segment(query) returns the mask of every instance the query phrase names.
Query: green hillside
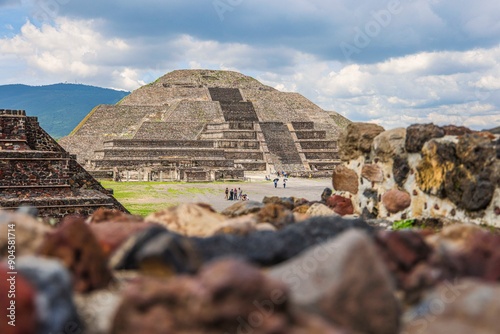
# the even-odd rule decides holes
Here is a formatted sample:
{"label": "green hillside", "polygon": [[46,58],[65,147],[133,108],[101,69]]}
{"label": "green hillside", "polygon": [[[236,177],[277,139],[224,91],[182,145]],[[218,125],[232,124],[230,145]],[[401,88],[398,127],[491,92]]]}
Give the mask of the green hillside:
{"label": "green hillside", "polygon": [[13,85],[0,85],[0,108],[7,109],[21,109],[26,110],[28,116],[37,116],[42,127],[46,131],[55,138],[59,138],[69,134],[74,127],[97,105],[102,104],[114,104],[130,93],[122,91],[78,84],[58,84],[43,86],[31,86],[15,84]]}

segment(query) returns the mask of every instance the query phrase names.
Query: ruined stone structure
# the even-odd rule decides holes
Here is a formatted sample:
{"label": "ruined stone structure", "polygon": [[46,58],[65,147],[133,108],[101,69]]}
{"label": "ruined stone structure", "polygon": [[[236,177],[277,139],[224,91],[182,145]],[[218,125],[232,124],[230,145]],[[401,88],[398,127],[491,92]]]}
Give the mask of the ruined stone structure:
{"label": "ruined stone structure", "polygon": [[4,210],[13,210],[23,206],[33,206],[37,208],[41,217],[47,217],[60,218],[69,214],[90,214],[100,207],[114,208],[126,212],[128,211],[118,202],[84,169],[76,161],[76,156],[72,155],[67,152],[40,127],[36,117],[27,117],[24,110],[10,110],[0,109],[0,208]]}
{"label": "ruined stone structure", "polygon": [[332,170],[339,162],[336,142],[340,129],[336,122],[341,116],[334,112],[326,112],[299,94],[295,93],[284,93],[262,84],[252,78],[235,72],[202,70],[180,70],[169,73],[150,84],[138,89],[114,106],[102,105],[95,108],[68,137],[63,138],[60,143],[69,151],[76,154],[80,163],[85,164],[86,169],[96,174],[120,172],[122,179],[138,178],[142,180],[199,180],[242,179],[245,171],[280,171],[295,172]]}

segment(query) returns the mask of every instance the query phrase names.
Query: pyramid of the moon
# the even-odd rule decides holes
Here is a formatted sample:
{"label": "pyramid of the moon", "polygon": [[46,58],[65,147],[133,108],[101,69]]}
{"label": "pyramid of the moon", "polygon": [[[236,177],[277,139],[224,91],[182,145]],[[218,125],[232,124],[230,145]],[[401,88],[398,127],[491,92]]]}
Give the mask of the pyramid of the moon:
{"label": "pyramid of the moon", "polygon": [[101,207],[116,209],[127,212],[125,208],[118,202],[81,166],[77,162],[75,156],[68,153],[40,127],[36,117],[27,117],[24,110],[10,110],[0,109],[0,210],[15,210],[23,206],[32,206],[38,209],[39,216],[44,217],[61,218],[69,214],[77,214],[88,215]]}
{"label": "pyramid of the moon", "polygon": [[76,155],[79,162],[96,175],[118,171],[122,178],[139,178],[145,180],[171,179],[184,180],[211,180],[243,177],[243,171],[264,171],[311,172],[332,169],[338,162],[336,139],[340,129],[335,120],[342,117],[336,113],[325,111],[298,93],[285,93],[263,84],[252,78],[236,72],[205,70],[178,70],[164,75],[152,83],[135,90],[116,105],[100,105],[93,109],[71,134],[60,141],[61,145]]}

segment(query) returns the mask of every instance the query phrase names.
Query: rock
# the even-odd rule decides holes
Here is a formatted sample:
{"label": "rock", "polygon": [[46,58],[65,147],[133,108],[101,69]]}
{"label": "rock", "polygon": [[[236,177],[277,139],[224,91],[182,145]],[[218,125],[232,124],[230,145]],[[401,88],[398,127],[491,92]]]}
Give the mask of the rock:
{"label": "rock", "polygon": [[452,282],[445,282],[432,291],[418,306],[408,312],[405,317],[404,327],[402,332],[410,334],[422,333],[437,334],[445,333],[464,334],[474,333],[483,334],[491,334],[498,333],[498,314],[500,314],[500,286],[497,284],[489,284],[478,281],[470,280],[463,280]]}
{"label": "rock", "polygon": [[438,233],[426,237],[426,242],[434,248],[445,249],[450,252],[454,252],[463,251],[474,235],[478,233],[483,233],[484,229],[476,225],[468,224],[455,224],[446,226]]}
{"label": "rock", "polygon": [[406,128],[395,128],[397,129],[388,130],[381,133],[374,138],[373,143],[373,151],[376,157],[385,162],[386,162],[395,157],[400,156],[406,153],[405,148]]}
{"label": "rock", "polygon": [[16,252],[16,256],[29,255],[35,255],[43,241],[46,233],[52,230],[47,226],[33,218],[32,216],[20,213],[12,213],[0,210],[0,257],[8,257],[8,240],[9,224],[15,224]]}
{"label": "rock", "polygon": [[144,220],[142,217],[130,215],[116,209],[110,209],[102,207],[96,210],[89,218],[89,223],[94,224],[106,222],[106,223],[115,222],[124,222],[128,223],[137,222],[143,222]]}
{"label": "rock", "polygon": [[55,260],[31,256],[22,257],[17,260],[17,269],[22,276],[36,289],[37,317],[37,333],[61,333],[71,331],[76,333],[83,332],[83,326],[77,314],[73,299],[71,276],[61,262]]}
{"label": "rock", "polygon": [[419,153],[422,149],[425,143],[431,139],[444,137],[445,131],[441,128],[433,124],[415,124],[410,126],[406,129],[406,133],[405,148],[408,153]]}
{"label": "rock", "polygon": [[407,192],[396,189],[393,189],[386,192],[382,196],[382,203],[389,213],[397,213],[409,207],[411,203],[411,196]]}
{"label": "rock", "polygon": [[[0,325],[0,333],[22,334],[29,333],[35,333],[38,326],[37,321],[37,317],[35,303],[36,294],[35,289],[23,275],[19,274],[13,275],[7,273],[11,272],[6,263],[0,263],[0,293],[2,294],[0,300],[0,314],[1,318]],[[11,291],[14,291],[13,296]],[[11,304],[13,302],[16,304]]]}
{"label": "rock", "polygon": [[422,158],[417,166],[416,182],[420,189],[428,194],[434,195],[442,198],[445,197],[444,184],[447,173],[451,171],[455,168],[457,162],[455,145],[451,142],[443,143],[432,140],[426,143],[422,150]]}
{"label": "rock", "polygon": [[305,213],[309,216],[311,217],[326,216],[330,216],[335,215],[335,213],[331,208],[324,204],[320,203],[313,203],[308,209]]}
{"label": "rock", "polygon": [[403,230],[401,231],[381,231],[375,234],[376,243],[381,256],[390,272],[395,279],[398,288],[404,288],[406,278],[418,263],[425,261],[432,255],[432,249],[425,241],[424,237],[418,232],[411,230]]}
{"label": "rock", "polygon": [[256,219],[258,223],[270,223],[278,229],[280,229],[295,222],[295,219],[292,211],[288,208],[280,204],[269,203],[264,206],[256,215]]}
{"label": "rock", "polygon": [[220,228],[214,232],[214,235],[219,234],[226,234],[245,235],[257,231],[257,220],[254,214],[248,214],[250,215],[241,216],[234,218],[226,220]]}
{"label": "rock", "polygon": [[356,172],[342,165],[338,165],[334,170],[332,176],[332,183],[334,190],[339,191],[347,191],[353,194],[358,194],[358,177]]}
{"label": "rock", "polygon": [[470,134],[475,132],[470,129],[466,127],[462,126],[448,125],[442,127],[442,128],[444,131],[446,136],[462,136],[466,134]]}
{"label": "rock", "polygon": [[381,259],[377,256],[375,247],[369,236],[360,231],[352,230],[344,233],[332,241],[319,245],[288,261],[270,269],[269,276],[288,284],[294,302],[303,309],[316,312],[331,320],[341,327],[362,333],[398,333],[400,309],[398,302],[395,297],[391,279]]}
{"label": "rock", "polygon": [[362,168],[361,176],[370,181],[371,182],[383,182],[384,178],[383,172],[381,168],[378,165],[374,164],[364,164]]}
{"label": "rock", "polygon": [[257,268],[235,260],[224,260],[215,262],[201,269],[200,273],[195,277],[179,276],[167,281],[143,278],[130,285],[116,314],[111,334],[144,333],[254,333],[312,333],[315,326],[319,333],[336,333],[333,327],[326,324],[301,319],[291,311],[287,289],[283,283],[266,278]]}
{"label": "rock", "polygon": [[153,213],[146,217],[145,221],[148,222],[161,224],[171,231],[187,236],[192,236],[205,237],[213,235],[216,230],[218,230],[226,219],[226,217],[216,212],[213,208],[206,204],[198,203],[188,203],[184,204],[181,204],[175,207],[169,208]]}
{"label": "rock", "polygon": [[85,329],[85,333],[98,334],[107,334],[111,331],[114,316],[122,300],[121,291],[116,287],[109,288],[95,291],[85,294],[76,294],[74,298],[77,311],[80,316],[82,324]]}
{"label": "rock", "polygon": [[237,217],[250,214],[258,212],[260,209],[264,207],[264,204],[260,202],[254,201],[240,201],[230,206],[221,212],[221,214],[222,214],[229,217]]}
{"label": "rock", "polygon": [[269,204],[277,204],[281,205],[290,210],[293,210],[295,206],[295,200],[294,198],[273,196],[269,197],[265,196],[267,197],[264,197],[262,202],[264,205]]}
{"label": "rock", "polygon": [[158,224],[150,223],[126,222],[101,222],[90,224],[89,226],[92,232],[98,241],[105,257],[107,257],[114,251],[124,242],[134,234],[144,230],[152,226]]}
{"label": "rock", "polygon": [[60,259],[73,275],[73,286],[76,291],[81,292],[87,292],[92,290],[106,287],[111,280],[111,274],[107,266],[107,260],[96,238],[82,217],[75,216],[66,216],[56,230],[46,236],[46,238],[40,248],[39,254]]}
{"label": "rock", "polygon": [[197,271],[201,265],[218,258],[230,256],[242,258],[252,263],[262,266],[267,266],[276,264],[291,258],[309,247],[334,237],[346,230],[354,228],[363,229],[370,232],[374,229],[361,220],[357,219],[343,219],[337,215],[327,217],[313,217],[297,224],[292,224],[276,232],[266,231],[258,231],[245,236],[225,234],[205,238],[185,237],[154,227],[136,235],[126,242],[122,246],[113,256],[110,263],[114,269],[130,269],[149,268],[148,271],[158,273],[162,276],[168,276],[174,273],[192,273]]}
{"label": "rock", "polygon": [[343,197],[338,195],[333,195],[335,196],[330,197],[328,201],[327,202],[327,206],[333,210],[336,213],[342,216],[347,215],[353,214],[354,212],[354,208],[351,199]]}
{"label": "rock", "polygon": [[332,189],[328,188],[325,188],[322,193],[321,196],[321,200],[324,204],[332,194]]}
{"label": "rock", "polygon": [[346,161],[353,159],[357,159],[359,156],[368,154],[370,152],[373,139],[385,130],[379,125],[368,123],[350,123],[347,127],[345,132],[340,135],[339,142],[339,154],[341,160]]}
{"label": "rock", "polygon": [[392,172],[393,170],[394,179],[397,185],[403,188],[403,184],[406,182],[408,174],[410,171],[410,167],[408,162],[407,159],[399,156],[395,156],[394,158]]}
{"label": "rock", "polygon": [[471,234],[467,239],[464,250],[460,252],[459,257],[463,269],[462,276],[477,277],[487,281],[497,282],[500,281],[500,250],[498,246],[500,243],[500,235],[496,235],[484,231]]}
{"label": "rock", "polygon": [[277,231],[276,227],[268,223],[260,223],[256,225],[256,230],[259,231]]}

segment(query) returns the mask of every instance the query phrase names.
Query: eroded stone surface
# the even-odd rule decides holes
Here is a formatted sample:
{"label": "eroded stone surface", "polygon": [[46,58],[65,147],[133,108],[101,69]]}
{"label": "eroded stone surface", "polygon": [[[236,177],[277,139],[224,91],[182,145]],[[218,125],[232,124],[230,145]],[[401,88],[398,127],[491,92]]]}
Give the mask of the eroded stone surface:
{"label": "eroded stone surface", "polygon": [[339,152],[340,158],[344,161],[357,158],[370,152],[372,143],[375,137],[385,130],[379,125],[368,123],[350,123],[347,127],[345,132],[339,138]]}
{"label": "eroded stone surface", "polygon": [[332,185],[335,191],[347,191],[353,194],[358,194],[358,176],[356,172],[342,165],[338,165],[332,174]]}
{"label": "eroded stone surface", "polygon": [[342,327],[365,333],[398,333],[400,309],[398,302],[395,298],[391,279],[383,263],[377,256],[372,240],[363,232],[352,230],[344,233],[332,241],[315,247],[295,258],[272,268],[269,273],[270,276],[288,284],[293,300],[302,308],[322,314]]}
{"label": "eroded stone surface", "polygon": [[445,131],[441,128],[433,124],[416,124],[409,126],[406,130],[405,148],[407,152],[412,153],[419,153],[423,147],[426,142],[433,138],[440,138],[445,135]]}

